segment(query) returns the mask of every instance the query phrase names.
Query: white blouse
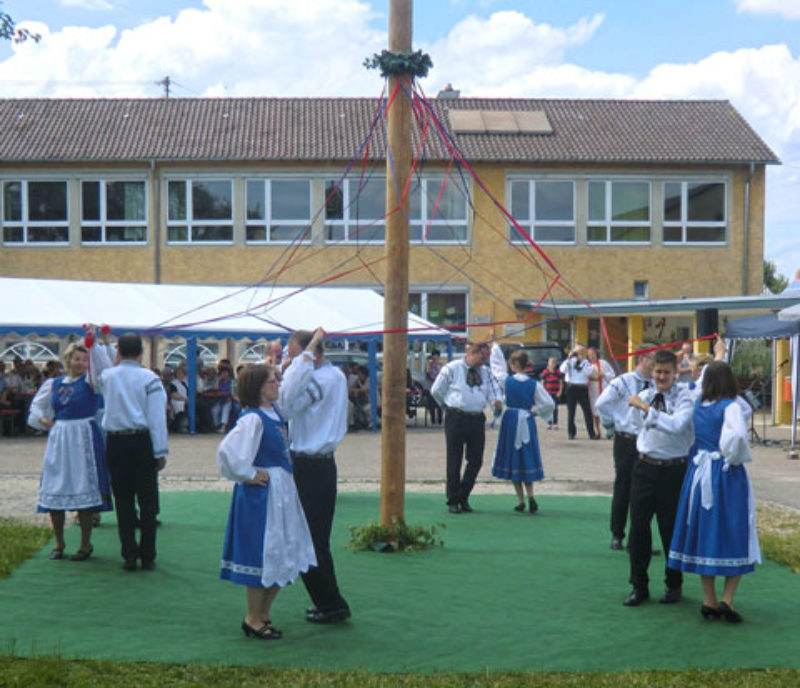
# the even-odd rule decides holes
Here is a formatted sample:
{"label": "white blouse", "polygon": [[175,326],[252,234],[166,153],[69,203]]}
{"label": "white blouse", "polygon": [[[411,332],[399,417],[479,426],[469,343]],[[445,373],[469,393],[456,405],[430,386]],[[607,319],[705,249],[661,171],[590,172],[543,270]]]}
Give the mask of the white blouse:
{"label": "white blouse", "polygon": [[[258,414],[250,413],[239,418],[235,426],[222,440],[217,451],[217,464],[219,472],[224,478],[237,482],[244,482],[255,477],[257,470],[253,465],[263,434],[263,424]],[[266,415],[275,420],[281,420],[272,407],[260,407]]]}

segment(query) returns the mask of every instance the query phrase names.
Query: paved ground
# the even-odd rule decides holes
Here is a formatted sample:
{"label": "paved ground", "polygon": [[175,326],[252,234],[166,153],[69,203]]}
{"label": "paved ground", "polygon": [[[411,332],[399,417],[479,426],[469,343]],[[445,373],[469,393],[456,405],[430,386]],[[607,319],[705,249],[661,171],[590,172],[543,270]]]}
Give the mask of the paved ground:
{"label": "paved ground", "polygon": [[[547,431],[540,428],[539,433],[544,461],[546,480],[536,486],[537,493],[565,493],[611,494],[613,467],[610,440],[591,441],[579,430],[578,440],[568,441],[565,430]],[[0,440],[0,516],[35,521],[44,520],[34,512],[45,437],[5,438]],[[748,467],[757,498],[800,510],[800,461],[790,459],[787,451],[790,435],[788,427],[767,426],[765,434],[758,419],[756,429],[776,444],[757,444],[753,446],[754,462]],[[170,439],[170,459],[161,479],[162,490],[228,490],[229,484],[218,477],[215,464],[215,450],[220,438],[216,435],[172,435]],[[444,492],[444,439],[441,427],[424,427],[421,419],[417,425],[409,423],[406,440],[406,472],[408,491]],[[372,432],[349,433],[336,453],[341,490],[379,490],[381,468],[381,434]],[[493,479],[490,474],[492,452],[496,439],[496,429],[487,428],[487,447],[476,493],[508,493],[511,501],[512,488],[509,484]]]}

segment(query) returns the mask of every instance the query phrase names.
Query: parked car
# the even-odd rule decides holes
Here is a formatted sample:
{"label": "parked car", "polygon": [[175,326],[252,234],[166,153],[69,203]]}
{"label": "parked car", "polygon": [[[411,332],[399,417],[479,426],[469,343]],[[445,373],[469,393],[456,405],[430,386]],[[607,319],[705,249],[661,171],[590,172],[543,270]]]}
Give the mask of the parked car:
{"label": "parked car", "polygon": [[524,350],[527,355],[529,360],[530,366],[527,372],[529,376],[534,378],[539,379],[540,374],[547,366],[548,358],[555,357],[560,364],[566,357],[563,348],[556,342],[512,342],[508,343],[501,343],[501,348],[507,362],[513,352],[520,350]]}

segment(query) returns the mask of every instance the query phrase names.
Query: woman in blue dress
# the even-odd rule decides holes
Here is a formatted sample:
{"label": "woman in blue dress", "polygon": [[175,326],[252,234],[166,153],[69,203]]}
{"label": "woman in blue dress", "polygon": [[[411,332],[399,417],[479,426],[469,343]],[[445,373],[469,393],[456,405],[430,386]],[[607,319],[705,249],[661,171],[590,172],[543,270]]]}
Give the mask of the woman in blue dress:
{"label": "woman in blue dress", "polygon": [[239,397],[244,409],[235,426],[222,440],[217,453],[217,462],[221,475],[235,482],[228,519],[221,563],[220,578],[246,587],[246,615],[241,626],[245,635],[267,640],[278,639],[283,635],[272,623],[270,609],[279,589],[316,564],[313,544],[294,482],[284,421],[272,404],[278,399],[278,380],[275,367],[262,365],[246,367],[237,380]]}
{"label": "woman in blue dress", "polygon": [[55,537],[55,546],[50,554],[50,559],[63,559],[65,546],[64,533],[65,511],[77,510],[81,534],[80,547],[69,559],[75,561],[84,561],[92,555],[91,535],[94,515],[101,511],[112,510],[111,494],[102,433],[95,419],[99,406],[99,388],[95,388],[94,381],[99,379],[99,370],[88,374],[89,354],[83,343],[75,342],[66,349],[64,359],[67,375],[48,379],[39,389],[30,406],[28,424],[38,429],[49,431],[45,451],[36,511],[49,514]]}
{"label": "woman in blue dress", "polygon": [[493,362],[492,371],[504,386],[506,408],[502,417],[492,469],[492,476],[512,481],[519,502],[513,509],[520,512],[525,510],[523,484],[527,494],[530,513],[536,513],[538,509],[533,490],[533,482],[543,480],[544,475],[534,414],[541,416],[546,420],[551,419],[554,406],[553,398],[542,386],[524,372],[528,366],[528,357],[524,351],[515,351],[510,358],[511,376],[505,375],[504,366],[497,366],[497,351],[502,356],[500,346],[494,346],[492,353]]}
{"label": "woman in blue dress", "polygon": [[[703,602],[701,613],[705,619],[723,618],[732,623],[742,622],[742,617],[734,608],[734,596],[742,575],[753,571],[755,563],[761,561],[756,526],[754,496],[744,464],[751,460],[748,441],[747,419],[744,404],[737,401],[737,383],[729,365],[716,360],[705,367],[700,398],[695,403],[694,419],[695,441],[679,502],[668,562],[669,567],[701,575]],[[721,599],[716,598],[715,576],[725,576]]]}

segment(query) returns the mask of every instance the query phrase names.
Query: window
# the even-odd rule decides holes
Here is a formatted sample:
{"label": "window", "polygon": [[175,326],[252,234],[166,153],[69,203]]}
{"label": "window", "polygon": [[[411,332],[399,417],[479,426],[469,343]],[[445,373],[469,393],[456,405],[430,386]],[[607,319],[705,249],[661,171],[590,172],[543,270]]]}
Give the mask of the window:
{"label": "window", "polygon": [[649,299],[649,286],[648,281],[634,281],[633,286],[633,299]]}
{"label": "window", "polygon": [[[325,182],[325,228],[327,241],[360,242],[385,242],[386,182],[384,177],[373,177],[368,179],[347,178],[339,186],[333,179]],[[446,185],[444,176],[433,176],[414,180],[409,190],[409,240],[414,243],[464,243],[468,237],[468,204],[466,196],[451,179]]]}
{"label": "window", "polygon": [[168,182],[168,211],[167,238],[170,243],[199,242],[231,242],[233,238],[232,199],[232,180],[176,180]]}
{"label": "window", "polygon": [[650,183],[646,181],[592,181],[588,183],[587,241],[591,243],[646,243],[650,241],[651,226],[650,197]]}
{"label": "window", "polygon": [[68,243],[69,239],[67,181],[3,181],[3,240],[5,244],[58,243]]}
{"label": "window", "polygon": [[438,291],[434,292],[415,292],[409,294],[409,311],[437,325],[449,327],[450,331],[463,332],[467,319],[467,292]]}
{"label": "window", "polygon": [[81,237],[83,243],[107,243],[128,242],[142,243],[147,241],[147,230],[145,204],[145,181],[83,181],[81,187],[82,202],[81,209]]}
{"label": "window", "polygon": [[467,197],[454,180],[450,179],[446,184],[444,176],[423,178],[413,181],[410,189],[409,222],[409,240],[415,243],[465,243],[468,238],[468,228]]}
{"label": "window", "polygon": [[726,195],[725,184],[721,182],[684,182],[665,182],[663,186],[664,206],[664,243],[721,243],[726,241]]}
{"label": "window", "polygon": [[246,181],[246,240],[250,243],[288,243],[298,241],[310,241],[311,209],[311,185],[309,180],[293,179],[252,179]]}
{"label": "window", "polygon": [[[574,243],[575,236],[574,182],[570,181],[514,180],[510,184],[511,215],[536,243]],[[527,238],[522,235],[517,228],[510,225],[510,237],[512,242],[527,243]]]}
{"label": "window", "polygon": [[325,240],[331,242],[383,242],[385,238],[385,178],[372,177],[363,179],[355,178],[344,179],[341,183],[331,180],[325,181]]}

